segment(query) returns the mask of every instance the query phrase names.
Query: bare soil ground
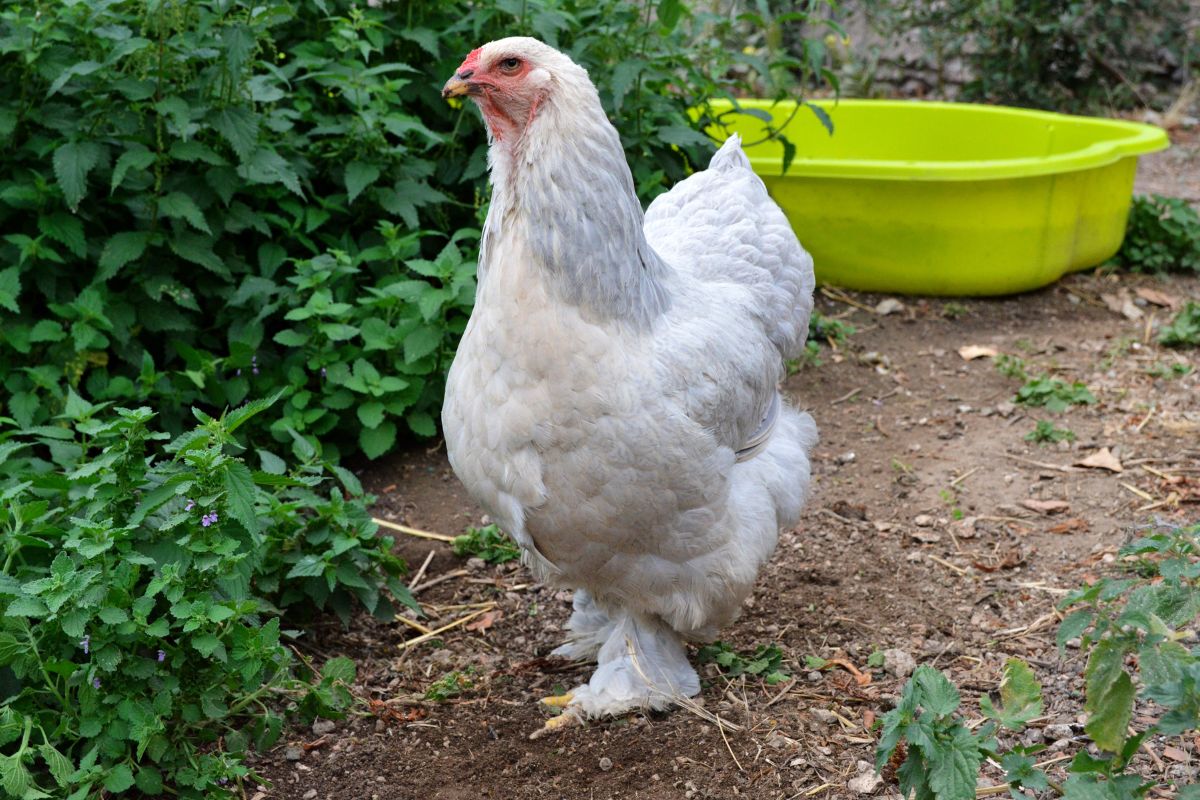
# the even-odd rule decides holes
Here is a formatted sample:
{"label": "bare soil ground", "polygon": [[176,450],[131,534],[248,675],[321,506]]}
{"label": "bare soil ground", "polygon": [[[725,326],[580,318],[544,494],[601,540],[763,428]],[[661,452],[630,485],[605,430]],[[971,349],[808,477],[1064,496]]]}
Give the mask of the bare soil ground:
{"label": "bare soil ground", "polygon": [[[1136,295],[1138,287],[1181,299],[1200,299],[1200,280],[1088,275],[1022,296],[990,300],[903,299],[904,309],[883,317],[871,311],[883,297],[833,291],[819,294],[818,309],[858,327],[847,346],[789,379],[785,389],[820,425],[812,500],[799,526],[785,533],[742,617],[721,636],[740,650],[778,643],[792,680],[770,688],[757,679],[724,679],[710,665],[702,668],[704,709],[742,727],[728,734],[689,711],[629,716],[531,742],[527,737],[548,715],[535,700],[586,680],[589,670],[543,657],[562,640],[570,596],[537,585],[522,567],[465,562],[442,543],[401,536],[399,546],[415,570],[432,554],[416,591],[434,629],[482,608],[486,612],[430,641],[401,649],[420,632],[405,624],[359,619],[348,631],[334,625],[314,631],[301,647],[319,657],[346,654],[359,662],[358,691],[376,711],[337,722],[331,733],[294,729],[255,766],[270,782],[255,798],[398,800],[413,798],[786,798],[899,797],[894,784],[857,781],[874,757],[872,723],[890,708],[903,682],[894,669],[867,668],[871,652],[895,648],[948,672],[963,690],[966,714],[978,717],[978,693],[995,690],[1005,658],[1018,655],[1033,665],[1047,693],[1045,714],[1024,737],[1047,742],[1054,771],[1083,746],[1081,665],[1077,650],[1056,651],[1056,603],[1064,593],[1110,568],[1117,548],[1151,519],[1180,522],[1200,519],[1200,376],[1164,377],[1171,365],[1196,355],[1157,348],[1150,333],[1170,312]],[[381,517],[452,535],[481,520],[437,448],[403,454],[364,473]],[[1019,382],[999,374],[988,357],[967,361],[957,351],[971,344],[1023,357],[1033,370],[1087,383],[1099,401],[1058,414],[1011,404]],[[1200,740],[1153,741],[1136,763],[1160,787],[1153,796],[1171,797],[1170,784],[1197,782]],[[422,699],[429,685],[452,670],[468,671],[472,688],[442,704]],[[1042,418],[1075,432],[1075,442],[1041,447],[1023,439]],[[1142,187],[1176,186],[1183,153],[1149,165]],[[1123,464],[1122,473],[1071,465],[1105,447]],[[862,686],[847,668],[808,669],[806,656],[843,660],[871,678]],[[1142,316],[1136,320],[1112,311],[1103,297],[1123,294]],[[1182,188],[1197,196],[1194,169]],[[998,783],[1000,772],[988,770],[983,781]]]}

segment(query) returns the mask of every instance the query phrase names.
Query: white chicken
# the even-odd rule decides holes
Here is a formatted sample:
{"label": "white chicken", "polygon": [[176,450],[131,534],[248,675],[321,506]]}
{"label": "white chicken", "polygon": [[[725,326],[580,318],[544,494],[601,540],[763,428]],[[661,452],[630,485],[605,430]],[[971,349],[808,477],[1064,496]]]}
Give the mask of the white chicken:
{"label": "white chicken", "polygon": [[492,198],[481,244],[477,301],[448,376],[443,422],[450,464],[471,494],[520,546],[541,580],[575,590],[569,640],[555,654],[599,662],[588,683],[548,703],[564,707],[542,732],[593,717],[666,706],[701,689],[683,641],[708,640],[735,617],[784,527],[796,523],[810,483],[809,451],[818,437],[812,418],[782,403],[778,389],[785,361],[801,352],[812,307],[813,264],[733,137],[719,149],[707,170],[691,176],[654,201],[643,215],[620,142],[583,67],[535,38],[496,40],[470,53],[443,90],[443,96],[466,96],[478,103],[489,131]]}

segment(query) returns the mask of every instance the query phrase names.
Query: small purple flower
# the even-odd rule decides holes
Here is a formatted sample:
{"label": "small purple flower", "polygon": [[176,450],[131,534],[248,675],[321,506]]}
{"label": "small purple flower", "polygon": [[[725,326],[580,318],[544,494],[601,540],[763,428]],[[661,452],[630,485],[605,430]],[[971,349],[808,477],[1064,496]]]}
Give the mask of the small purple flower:
{"label": "small purple flower", "polygon": [[259,374],[259,369],[257,365],[257,357],[255,354],[252,358],[252,372],[255,376]]}
{"label": "small purple flower", "polygon": [[326,367],[322,367],[320,373],[321,371],[321,376],[323,380],[326,376],[326,372],[327,373]]}
{"label": "small purple flower", "polygon": [[228,783],[228,778],[226,777],[222,777],[218,779],[219,784],[224,785]]}
{"label": "small purple flower", "polygon": [[211,512],[213,513],[206,514],[202,517],[201,522],[202,526],[206,528],[210,526],[218,521],[218,516],[216,512]]}
{"label": "small purple flower", "polygon": [[86,656],[90,653],[90,635],[85,635],[80,642],[80,644]]}
{"label": "small purple flower", "polygon": [[185,511],[189,511],[195,506],[195,502],[192,498],[187,498],[187,503],[185,507]]}
{"label": "small purple flower", "polygon": [[95,689],[99,689],[101,685],[101,680],[97,677],[92,679],[92,684]]}
{"label": "small purple flower", "polygon": [[238,368],[236,371],[236,376],[240,377],[242,372],[241,368]]}
{"label": "small purple flower", "polygon": [[157,652],[157,661],[161,663],[165,660],[165,655],[166,655],[164,650],[159,649]]}

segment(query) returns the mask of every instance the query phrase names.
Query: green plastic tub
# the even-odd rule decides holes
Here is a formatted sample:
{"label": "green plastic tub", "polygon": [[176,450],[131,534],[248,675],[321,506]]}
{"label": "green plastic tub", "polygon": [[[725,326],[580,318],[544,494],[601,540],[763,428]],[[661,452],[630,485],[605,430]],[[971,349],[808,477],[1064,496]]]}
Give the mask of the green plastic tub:
{"label": "green plastic tub", "polygon": [[1131,202],[1137,156],[1169,146],[1165,132],[1145,124],[1000,107],[936,102],[854,100],[818,101],[835,125],[831,136],[808,108],[794,112],[794,104],[747,100],[740,105],[768,113],[781,123],[791,117],[784,130],[797,153],[786,175],[782,175],[782,143],[764,140],[764,121],[747,114],[726,114],[731,130],[741,133],[752,164],[814,258],[818,281],[860,290],[931,295],[997,295],[1024,291],[1047,285],[1069,272],[1099,265],[1120,247]]}

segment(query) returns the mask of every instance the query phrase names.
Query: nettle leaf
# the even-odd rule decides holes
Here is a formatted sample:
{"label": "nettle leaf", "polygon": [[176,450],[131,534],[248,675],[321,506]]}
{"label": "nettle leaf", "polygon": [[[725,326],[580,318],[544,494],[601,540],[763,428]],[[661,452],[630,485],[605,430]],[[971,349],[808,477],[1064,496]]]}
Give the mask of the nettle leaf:
{"label": "nettle leaf", "polygon": [[1132,717],[1135,688],[1129,675],[1124,668],[1125,651],[1117,644],[1107,639],[1100,642],[1092,649],[1085,672],[1086,686],[1086,696],[1085,709],[1089,715],[1085,730],[1099,748],[1112,753],[1119,753],[1125,741],[1127,727]]}
{"label": "nettle leaf", "polygon": [[228,462],[224,472],[224,483],[226,491],[226,498],[231,515],[251,533],[258,533],[259,525],[254,503],[256,491],[251,473],[244,463],[238,461]]}
{"label": "nettle leaf", "polygon": [[378,165],[355,161],[347,165],[345,172],[344,180],[347,191],[347,202],[352,203],[362,192],[366,188],[375,182],[382,174]]}
{"label": "nettle leaf", "polygon": [[1014,730],[1021,730],[1031,720],[1041,715],[1042,711],[1041,687],[1028,664],[1017,658],[1010,658],[1005,665],[1000,687],[1001,703],[999,708],[994,707],[990,698],[986,694],[980,698],[981,708],[986,716],[997,721],[1004,727]]}
{"label": "nettle leaf", "polygon": [[58,147],[53,154],[53,167],[56,179],[70,208],[75,210],[86,193],[86,180],[89,173],[98,165],[102,152],[101,146],[93,142],[69,142]]}
{"label": "nettle leaf", "polygon": [[153,164],[156,158],[155,154],[144,146],[139,144],[134,144],[118,158],[113,170],[110,188],[110,195],[119,187],[130,169],[145,170]]}
{"label": "nettle leaf", "polygon": [[1060,653],[1064,651],[1068,641],[1081,635],[1093,622],[1095,615],[1090,609],[1080,609],[1068,615],[1062,622],[1057,633],[1056,640]]}
{"label": "nettle leaf", "polygon": [[406,415],[406,421],[413,432],[420,436],[427,437],[434,437],[437,433],[437,427],[433,418],[430,414],[423,412],[412,412]]}
{"label": "nettle leaf", "polygon": [[267,147],[260,147],[244,160],[237,170],[239,176],[253,183],[265,184],[280,183],[300,197],[304,196],[296,173],[290,163],[274,150]]}
{"label": "nettle leaf", "polygon": [[211,235],[212,231],[207,222],[202,212],[191,197],[183,192],[175,191],[167,194],[160,199],[158,205],[159,213],[167,217],[184,219],[199,231]]}
{"label": "nettle leaf", "polygon": [[979,743],[969,730],[960,724],[954,727],[950,736],[940,738],[938,746],[925,753],[930,765],[929,784],[936,796],[948,800],[955,798],[974,798],[982,755],[979,749]]}
{"label": "nettle leaf", "polygon": [[109,791],[115,794],[119,794],[126,791],[134,785],[134,778],[131,770],[128,764],[120,763],[110,769],[104,780],[104,787]]}
{"label": "nettle leaf", "polygon": [[939,716],[944,716],[952,713],[958,708],[961,701],[960,695],[956,687],[941,671],[922,664],[915,670],[912,678],[918,693],[918,702],[926,711]]}
{"label": "nettle leaf", "polygon": [[111,237],[106,244],[100,256],[98,264],[99,268],[96,277],[96,281],[106,281],[115,275],[126,265],[140,258],[144,253],[150,240],[151,233],[138,231],[118,233]]}
{"label": "nettle leaf", "polygon": [[39,229],[44,234],[68,247],[73,254],[81,258],[87,256],[86,239],[82,223],[78,217],[60,211],[46,216],[39,217],[38,222]]}
{"label": "nettle leaf", "polygon": [[21,290],[20,269],[16,265],[0,271],[0,306],[14,313],[20,312],[17,302]]}
{"label": "nettle leaf", "polygon": [[213,114],[210,121],[212,125],[229,143],[237,155],[244,160],[255,150],[258,139],[258,116],[245,106],[230,106],[218,110]]}
{"label": "nettle leaf", "polygon": [[377,401],[372,401],[360,405],[357,409],[357,417],[364,427],[369,428],[376,428],[383,422],[385,411],[383,404]]}

